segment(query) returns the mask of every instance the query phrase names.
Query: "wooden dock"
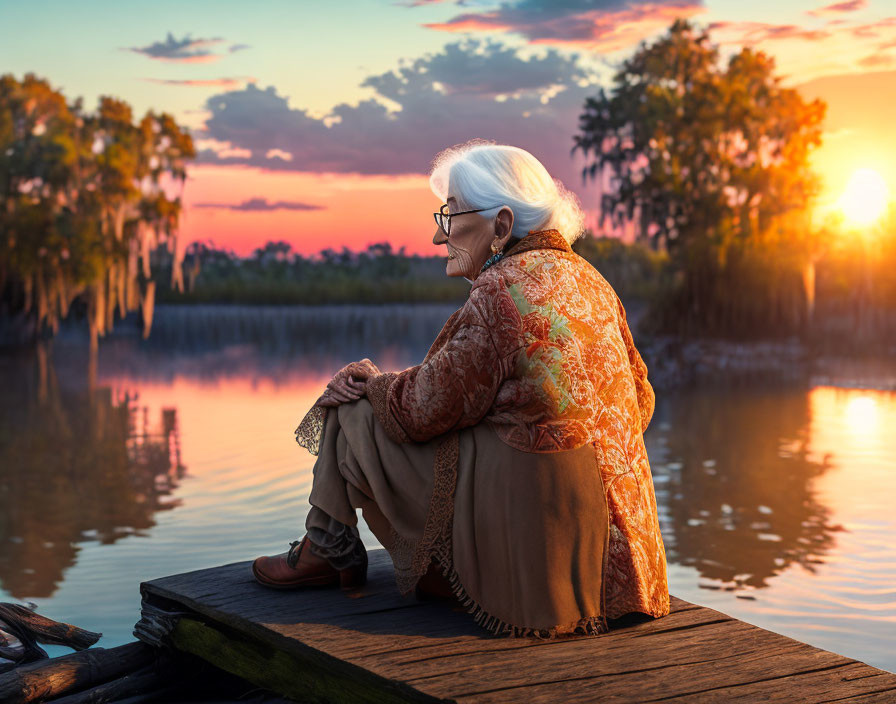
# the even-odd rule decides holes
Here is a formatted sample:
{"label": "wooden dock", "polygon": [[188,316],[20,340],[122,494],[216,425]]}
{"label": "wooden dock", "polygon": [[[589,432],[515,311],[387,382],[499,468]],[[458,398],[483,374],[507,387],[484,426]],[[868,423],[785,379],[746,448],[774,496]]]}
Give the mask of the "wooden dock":
{"label": "wooden dock", "polygon": [[896,702],[896,675],[745,623],[722,613],[673,598],[671,614],[661,619],[632,621],[605,634],[545,641],[492,636],[475,624],[463,610],[398,595],[388,555],[383,549],[370,551],[369,584],[351,593],[336,589],[274,590],[255,583],[247,561],[141,582],[142,616],[133,633],[144,642],[190,652],[223,669],[287,697],[304,702],[645,702],[668,701],[705,702]]}

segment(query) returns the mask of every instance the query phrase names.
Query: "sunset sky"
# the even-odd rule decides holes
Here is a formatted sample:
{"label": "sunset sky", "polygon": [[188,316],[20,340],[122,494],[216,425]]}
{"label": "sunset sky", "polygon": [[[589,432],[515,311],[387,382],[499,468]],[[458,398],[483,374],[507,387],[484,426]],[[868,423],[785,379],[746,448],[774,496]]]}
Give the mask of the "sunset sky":
{"label": "sunset sky", "polygon": [[477,136],[526,148],[580,197],[594,225],[597,201],[594,183],[581,182],[582,156],[569,157],[583,101],[601,85],[609,87],[614,66],[640,43],[662,34],[676,17],[687,17],[708,29],[725,56],[746,44],[773,54],[784,84],[829,102],[824,145],[814,160],[827,185],[826,200],[834,201],[857,169],[875,169],[896,195],[896,137],[892,128],[896,99],[896,0],[849,0],[832,4],[808,1],[676,0],[649,2],[617,0],[510,0],[506,2],[415,0],[400,2],[345,0],[333,3],[200,1],[140,3],[0,0],[0,73],[37,73],[72,100],[81,95],[90,109],[102,94],[128,100],[139,119],[147,109],[169,112],[192,132],[200,153],[187,180],[180,242],[205,239],[245,255],[268,240],[287,240],[301,253],[312,254],[326,247],[359,249],[384,240],[411,253],[443,254],[444,246],[433,245],[433,212],[439,205],[425,175],[439,150]]}

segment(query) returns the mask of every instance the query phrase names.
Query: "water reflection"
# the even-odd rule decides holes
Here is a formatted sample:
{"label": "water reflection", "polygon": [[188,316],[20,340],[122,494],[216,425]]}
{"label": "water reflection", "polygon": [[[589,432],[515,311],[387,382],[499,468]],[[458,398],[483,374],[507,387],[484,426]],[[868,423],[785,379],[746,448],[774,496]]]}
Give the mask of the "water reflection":
{"label": "water reflection", "polygon": [[[132,640],[132,626],[139,616],[139,581],[280,552],[302,535],[314,457],[295,444],[293,430],[332,374],[347,362],[369,356],[384,371],[400,370],[421,360],[453,306],[394,309],[391,320],[377,322],[370,307],[345,308],[320,321],[313,310],[248,312],[206,309],[159,311],[159,330],[168,330],[165,342],[128,337],[126,327],[100,346],[98,377],[104,391],[90,403],[75,382],[86,365],[86,347],[77,341],[57,343],[48,372],[40,385],[39,360],[0,355],[0,598],[34,598],[46,615],[105,633],[101,646],[109,647]],[[896,394],[865,388],[833,388],[831,368],[823,385],[767,388],[746,385],[657,392],[657,410],[647,435],[673,594],[883,668],[896,669],[896,516],[891,508],[896,484]],[[203,344],[204,331],[221,325],[219,340]],[[362,539],[371,547],[377,542],[361,522]],[[872,380],[848,370],[847,379]]]}
{"label": "water reflection", "polygon": [[648,431],[652,463],[657,476],[657,493],[668,527],[664,532],[670,560],[696,568],[701,575],[730,589],[767,587],[769,579],[797,563],[811,572],[833,545],[840,526],[831,521],[832,510],[820,502],[811,482],[829,469],[829,457],[819,460],[810,456],[808,430],[810,418],[808,395],[792,390],[743,390],[733,399],[731,393],[721,390],[682,391],[674,399],[664,398],[656,413],[665,420]]}
{"label": "water reflection", "polygon": [[91,538],[108,545],[127,535],[143,533],[155,525],[155,514],[181,505],[173,495],[186,471],[181,461],[176,409],[164,408],[158,418],[150,418],[147,408],[140,406],[136,392],[102,387],[89,396],[84,389],[60,387],[51,366],[42,370],[42,353],[32,359],[6,360],[0,372],[0,430],[0,586],[14,598],[52,596],[68,568],[76,563],[80,542]]}

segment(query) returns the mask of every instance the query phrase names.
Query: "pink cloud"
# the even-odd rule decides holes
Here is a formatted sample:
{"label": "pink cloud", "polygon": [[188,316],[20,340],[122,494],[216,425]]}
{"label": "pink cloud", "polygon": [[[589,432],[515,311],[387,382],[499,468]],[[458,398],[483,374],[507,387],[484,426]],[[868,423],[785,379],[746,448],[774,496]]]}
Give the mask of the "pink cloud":
{"label": "pink cloud", "polygon": [[828,30],[809,30],[793,24],[784,25],[756,22],[714,22],[707,25],[710,31],[721,31],[730,32],[736,35],[736,39],[729,40],[725,43],[737,43],[745,45],[750,45],[760,42],[770,40],[799,39],[811,41],[823,40],[833,36],[833,32]]}
{"label": "pink cloud", "polygon": [[828,21],[823,29],[812,29],[793,24],[776,24],[757,22],[716,22],[709,25],[716,43],[729,47],[756,46],[774,55],[781,72],[803,79],[868,70],[869,66],[890,66],[889,58],[869,56],[873,51],[881,51],[891,48],[896,40],[896,17],[888,17],[872,23],[840,22]]}
{"label": "pink cloud", "polygon": [[[212,48],[226,41],[222,37],[199,38],[193,38],[188,34],[180,39],[175,38],[172,33],[168,32],[165,41],[157,41],[142,47],[129,47],[124,50],[143,55],[151,59],[181,63],[210,63],[218,60],[223,54],[216,53]],[[244,44],[232,44],[226,53],[232,53],[250,48]]]}
{"label": "pink cloud", "polygon": [[487,12],[485,13],[473,13],[460,15],[446,22],[440,23],[425,23],[421,26],[434,30],[458,33],[470,31],[510,31],[514,26],[502,20],[499,12]]}
{"label": "pink cloud", "polygon": [[233,78],[199,79],[187,79],[183,80],[173,79],[143,78],[142,80],[155,83],[167,85],[197,87],[211,87],[234,88],[240,87],[246,83],[255,83],[257,79],[253,77],[235,77]]}
{"label": "pink cloud", "polygon": [[886,54],[871,54],[859,60],[858,63],[865,68],[884,68],[896,64],[896,57]]}
{"label": "pink cloud", "polygon": [[854,36],[862,38],[876,38],[880,36],[882,31],[886,32],[888,30],[896,27],[896,17],[888,17],[873,23],[864,24],[852,27],[851,30]]}
{"label": "pink cloud", "polygon": [[220,57],[218,54],[205,54],[203,55],[197,55],[180,58],[160,56],[158,57],[151,57],[156,60],[173,63],[192,64],[204,64],[216,62]]}
{"label": "pink cloud", "polygon": [[808,15],[819,17],[858,11],[864,9],[868,6],[868,0],[845,0],[847,1],[832,4],[813,10],[806,11]]}
{"label": "pink cloud", "polygon": [[663,3],[626,3],[609,0],[601,8],[573,9],[545,2],[543,7],[503,4],[496,10],[461,14],[444,22],[423,24],[430,29],[446,32],[500,32],[521,34],[532,44],[545,44],[580,47],[607,52],[624,49],[665,28],[677,18],[688,18],[706,11],[700,2],[688,0]]}

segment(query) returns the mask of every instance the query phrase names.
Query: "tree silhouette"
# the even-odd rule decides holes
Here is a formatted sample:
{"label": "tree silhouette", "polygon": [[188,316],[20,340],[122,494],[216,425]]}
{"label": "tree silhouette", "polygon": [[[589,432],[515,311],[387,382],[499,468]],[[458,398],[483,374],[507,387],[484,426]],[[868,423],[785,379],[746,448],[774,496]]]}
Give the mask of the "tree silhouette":
{"label": "tree silhouette", "polygon": [[[583,170],[583,179],[601,180],[601,226],[608,220],[615,226],[634,220],[638,238],[668,252],[682,275],[678,292],[667,301],[680,308],[663,311],[670,323],[703,332],[727,332],[737,317],[740,327],[764,320],[779,307],[783,324],[793,324],[793,312],[773,296],[786,297],[790,290],[761,276],[752,289],[732,295],[730,277],[739,266],[748,279],[777,260],[780,270],[778,277],[800,282],[799,275],[814,248],[805,210],[820,188],[818,178],[809,170],[808,154],[821,143],[821,123],[827,106],[819,100],[806,104],[795,90],[780,87],[773,58],[745,47],[723,67],[706,31],[697,31],[687,20],[677,20],[664,36],[649,45],[642,45],[617,71],[610,94],[600,88],[596,97],[587,98],[573,149],[595,157]],[[744,309],[753,293],[761,301],[757,311]]]}
{"label": "tree silhouette", "polygon": [[196,155],[191,137],[166,113],[149,112],[135,124],[129,104],[115,98],[102,96],[95,114],[84,113],[80,97],[71,106],[47,81],[29,73],[19,82],[10,73],[0,77],[0,232],[4,235],[0,253],[0,312],[29,317],[35,337],[55,332],[76,298],[85,304],[93,359],[99,337],[111,330],[116,310],[121,317],[131,310],[142,308],[145,337],[150,333],[155,287],[150,268],[150,251],[161,242],[167,244],[176,257],[171,272],[171,287],[184,290],[176,240],[182,198],[168,198],[163,183],[170,179],[182,189],[186,178],[185,163]]}

